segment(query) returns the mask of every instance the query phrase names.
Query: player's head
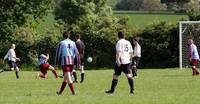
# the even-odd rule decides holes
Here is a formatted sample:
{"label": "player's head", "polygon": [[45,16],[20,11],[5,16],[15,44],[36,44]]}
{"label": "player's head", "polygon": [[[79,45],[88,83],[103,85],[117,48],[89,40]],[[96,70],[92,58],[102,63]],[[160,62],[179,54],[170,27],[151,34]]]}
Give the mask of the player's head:
{"label": "player's head", "polygon": [[14,49],[16,48],[16,45],[15,44],[11,44],[11,48]]}
{"label": "player's head", "polygon": [[121,39],[125,38],[125,33],[121,31],[119,32],[118,33],[118,38]]}
{"label": "player's head", "polygon": [[76,34],[75,38],[78,39],[80,39],[80,34]]}
{"label": "player's head", "polygon": [[188,45],[193,44],[193,40],[192,39],[188,39],[188,44],[190,44]]}
{"label": "player's head", "polygon": [[65,31],[63,34],[63,38],[68,39],[66,38],[70,38],[70,32]]}

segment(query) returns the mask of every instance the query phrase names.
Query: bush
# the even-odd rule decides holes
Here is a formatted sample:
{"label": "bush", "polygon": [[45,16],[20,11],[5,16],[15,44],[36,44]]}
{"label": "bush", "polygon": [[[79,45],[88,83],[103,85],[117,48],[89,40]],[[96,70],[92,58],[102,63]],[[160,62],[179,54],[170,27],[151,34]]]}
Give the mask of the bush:
{"label": "bush", "polygon": [[178,65],[178,44],[179,40],[178,30],[178,26],[173,24],[169,24],[165,22],[159,22],[151,25],[150,25],[143,30],[140,35],[141,41],[142,53],[141,64],[142,67],[177,67]]}

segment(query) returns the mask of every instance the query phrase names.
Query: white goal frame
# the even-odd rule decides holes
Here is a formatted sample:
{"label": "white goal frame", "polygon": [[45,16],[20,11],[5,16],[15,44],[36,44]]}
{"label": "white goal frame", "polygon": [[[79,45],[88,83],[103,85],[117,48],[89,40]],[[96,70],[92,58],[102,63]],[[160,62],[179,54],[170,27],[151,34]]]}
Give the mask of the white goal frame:
{"label": "white goal frame", "polygon": [[180,21],[179,24],[179,68],[182,69],[183,68],[183,64],[182,51],[182,34],[184,31],[182,29],[182,24],[200,24],[200,21]]}

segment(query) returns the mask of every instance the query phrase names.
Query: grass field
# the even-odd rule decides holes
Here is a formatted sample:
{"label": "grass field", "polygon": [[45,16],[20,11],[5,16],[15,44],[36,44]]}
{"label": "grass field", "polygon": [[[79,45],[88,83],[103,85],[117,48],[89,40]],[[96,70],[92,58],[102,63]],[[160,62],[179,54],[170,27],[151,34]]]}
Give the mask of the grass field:
{"label": "grass field", "polygon": [[82,84],[75,84],[76,95],[72,96],[67,86],[62,96],[56,96],[55,93],[59,88],[63,79],[55,79],[50,71],[48,79],[35,79],[35,72],[31,71],[21,71],[21,77],[19,80],[15,79],[14,72],[4,72],[0,74],[0,104],[197,104],[200,99],[199,95],[200,93],[199,89],[200,83],[200,76],[195,76],[195,77],[191,75],[191,70],[187,69],[182,70],[172,69],[167,69],[163,70],[157,69],[149,69],[145,70],[139,70],[139,78],[135,79],[135,95],[129,95],[129,88],[128,83],[124,75],[121,76],[115,93],[112,95],[108,95],[104,93],[110,87],[113,70],[100,70],[86,71],[86,81]]}
{"label": "grass field", "polygon": [[116,11],[115,14],[117,16],[123,16],[123,17],[125,16],[129,17],[129,23],[128,21],[129,26],[139,28],[143,28],[148,25],[154,22],[163,21],[165,21],[169,23],[177,23],[181,20],[183,19],[186,20],[188,19],[188,16],[183,14],[170,13],[166,12],[160,12],[156,13],[158,12],[152,13],[144,12],[124,11]]}

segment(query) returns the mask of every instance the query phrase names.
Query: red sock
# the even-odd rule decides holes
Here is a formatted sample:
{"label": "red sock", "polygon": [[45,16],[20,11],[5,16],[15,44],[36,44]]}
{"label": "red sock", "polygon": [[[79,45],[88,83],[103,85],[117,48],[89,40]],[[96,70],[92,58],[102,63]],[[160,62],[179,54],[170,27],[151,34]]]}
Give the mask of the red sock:
{"label": "red sock", "polygon": [[56,70],[54,68],[52,71],[55,77],[58,78],[58,75]]}
{"label": "red sock", "polygon": [[63,91],[66,86],[67,83],[65,82],[63,82],[60,89],[59,93],[62,94]]}
{"label": "red sock", "polygon": [[74,90],[73,83],[70,83],[69,86],[72,93],[74,93]]}

